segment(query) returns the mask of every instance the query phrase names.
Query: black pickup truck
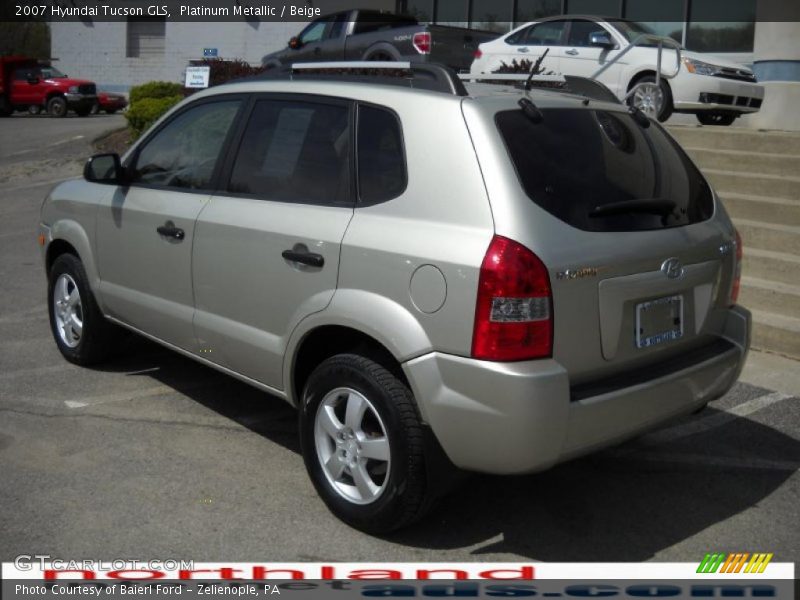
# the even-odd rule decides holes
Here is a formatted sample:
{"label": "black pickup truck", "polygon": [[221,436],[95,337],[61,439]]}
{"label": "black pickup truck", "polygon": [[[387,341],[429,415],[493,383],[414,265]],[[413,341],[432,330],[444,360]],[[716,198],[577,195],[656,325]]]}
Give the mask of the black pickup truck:
{"label": "black pickup truck", "polygon": [[345,60],[435,62],[447,65],[458,71],[468,71],[479,44],[496,38],[498,34],[447,26],[419,24],[413,17],[366,10],[350,10],[322,16],[312,21],[296,36],[290,39],[286,49],[263,56],[262,65],[268,67],[278,67],[299,62],[337,61]]}

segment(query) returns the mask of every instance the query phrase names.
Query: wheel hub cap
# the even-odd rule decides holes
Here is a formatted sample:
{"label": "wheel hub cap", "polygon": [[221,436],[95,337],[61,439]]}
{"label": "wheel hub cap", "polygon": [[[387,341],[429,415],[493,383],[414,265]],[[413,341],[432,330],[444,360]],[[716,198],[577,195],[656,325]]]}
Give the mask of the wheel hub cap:
{"label": "wheel hub cap", "polygon": [[369,504],[378,499],[384,491],[388,481],[390,462],[390,446],[385,426],[372,403],[361,393],[350,388],[337,388],[326,395],[318,407],[314,427],[314,438],[317,457],[328,482],[335,492],[354,504]]}
{"label": "wheel hub cap", "polygon": [[82,337],[83,321],[82,303],[77,285],[74,280],[69,274],[63,273],[58,277],[53,290],[53,309],[56,331],[61,341],[69,348],[77,347]]}
{"label": "wheel hub cap", "polygon": [[635,106],[650,116],[656,117],[663,104],[663,94],[660,88],[654,84],[650,83],[645,83],[638,85],[633,97]]}

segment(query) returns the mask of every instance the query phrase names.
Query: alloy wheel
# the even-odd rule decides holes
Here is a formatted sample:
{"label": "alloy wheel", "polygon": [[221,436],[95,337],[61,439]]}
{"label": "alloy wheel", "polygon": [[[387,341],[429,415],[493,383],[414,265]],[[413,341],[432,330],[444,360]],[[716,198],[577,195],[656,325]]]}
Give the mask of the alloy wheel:
{"label": "alloy wheel", "polygon": [[659,86],[654,83],[648,82],[644,82],[637,85],[633,95],[633,105],[640,110],[652,118],[656,118],[661,111],[665,101],[663,92]]}
{"label": "alloy wheel", "polygon": [[76,348],[81,340],[83,329],[83,309],[80,294],[75,280],[68,273],[62,273],[58,278],[53,289],[53,310],[57,333],[62,342],[69,348]]}
{"label": "alloy wheel", "polygon": [[361,505],[369,504],[377,500],[385,490],[388,482],[391,463],[391,451],[386,427],[374,406],[363,394],[351,388],[344,387],[331,390],[322,400],[317,410],[314,426],[314,439],[317,457],[328,482],[339,495],[350,502]]}

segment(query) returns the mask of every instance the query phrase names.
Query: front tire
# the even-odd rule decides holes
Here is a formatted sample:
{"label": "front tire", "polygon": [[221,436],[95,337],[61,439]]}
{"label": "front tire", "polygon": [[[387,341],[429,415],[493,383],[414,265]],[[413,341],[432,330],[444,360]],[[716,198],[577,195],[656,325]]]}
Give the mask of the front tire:
{"label": "front tire", "polygon": [[628,98],[628,104],[636,107],[649,116],[658,120],[658,122],[665,122],[673,114],[673,105],[671,91],[666,79],[662,77],[657,86],[655,75],[645,75],[639,79],[631,86],[631,90],[635,90],[632,95]]}
{"label": "front tire", "polygon": [[66,99],[60,96],[54,96],[48,101],[47,105],[47,109],[49,116],[61,118],[67,116],[67,104]]}
{"label": "front tire", "polygon": [[420,518],[428,507],[430,494],[427,485],[423,430],[411,391],[399,377],[371,359],[353,354],[340,354],[323,361],[312,373],[305,388],[300,413],[300,440],[306,468],[317,491],[330,510],[339,518],[353,527],[371,534],[379,534],[403,527]]}
{"label": "front tire", "polygon": [[715,126],[729,126],[736,120],[736,115],[725,113],[716,113],[712,112],[710,113],[697,113],[696,116],[699,122],[704,125]]}
{"label": "front tire", "polygon": [[48,308],[52,333],[59,350],[66,360],[82,366],[96,364],[109,357],[116,337],[117,329],[103,317],[91,291],[82,262],[73,254],[63,254],[54,261],[48,276]]}

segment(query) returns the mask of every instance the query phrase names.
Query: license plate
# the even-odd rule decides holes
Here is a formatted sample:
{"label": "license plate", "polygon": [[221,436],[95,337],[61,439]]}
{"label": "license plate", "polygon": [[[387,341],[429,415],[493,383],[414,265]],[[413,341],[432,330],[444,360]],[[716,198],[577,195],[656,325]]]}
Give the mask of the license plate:
{"label": "license plate", "polygon": [[677,295],[636,304],[636,348],[645,348],[680,339],[683,335],[683,296]]}

